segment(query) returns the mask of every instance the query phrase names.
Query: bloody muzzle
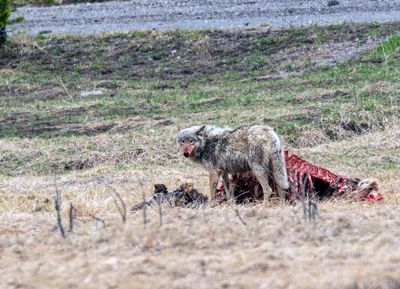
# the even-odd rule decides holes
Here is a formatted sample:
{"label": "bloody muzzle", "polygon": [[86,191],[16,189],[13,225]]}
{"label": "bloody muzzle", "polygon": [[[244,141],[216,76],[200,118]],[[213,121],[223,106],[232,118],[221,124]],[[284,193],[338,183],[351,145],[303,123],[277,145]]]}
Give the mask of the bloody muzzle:
{"label": "bloody muzzle", "polygon": [[192,144],[185,144],[181,146],[181,150],[182,150],[184,156],[187,158],[191,155],[194,148],[194,145]]}

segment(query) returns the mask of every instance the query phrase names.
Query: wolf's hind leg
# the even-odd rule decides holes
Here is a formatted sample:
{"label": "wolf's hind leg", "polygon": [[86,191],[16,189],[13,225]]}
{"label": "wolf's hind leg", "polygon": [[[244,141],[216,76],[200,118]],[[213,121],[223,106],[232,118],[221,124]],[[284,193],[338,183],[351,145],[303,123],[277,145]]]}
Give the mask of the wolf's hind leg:
{"label": "wolf's hind leg", "polygon": [[267,172],[264,170],[253,169],[252,171],[254,175],[258,181],[262,188],[264,197],[264,201],[269,202],[270,196],[271,198],[272,190],[270,186],[269,187],[268,178],[268,172]]}

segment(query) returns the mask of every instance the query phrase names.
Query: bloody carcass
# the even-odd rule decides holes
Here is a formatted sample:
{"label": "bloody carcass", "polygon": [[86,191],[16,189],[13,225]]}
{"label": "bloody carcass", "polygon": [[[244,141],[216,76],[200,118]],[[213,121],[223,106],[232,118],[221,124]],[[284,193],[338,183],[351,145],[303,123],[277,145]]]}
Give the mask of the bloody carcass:
{"label": "bloody carcass", "polygon": [[[285,150],[285,158],[289,184],[290,186],[286,197],[288,201],[301,200],[307,198],[311,199],[346,198],[362,201],[374,202],[382,200],[383,196],[379,193],[377,181],[370,179],[360,179],[337,175],[327,169],[314,165],[295,154]],[[242,174],[238,174],[231,176],[231,181],[235,183],[235,197],[237,201],[241,202],[262,200],[262,195],[254,193],[256,186],[260,187],[255,177],[249,172]],[[212,199],[221,201],[226,200],[226,195],[224,186],[221,182],[213,194]],[[275,187],[271,177],[270,179],[270,185],[273,191],[276,192]]]}
{"label": "bloody carcass", "polygon": [[[331,198],[346,198],[359,201],[376,202],[384,199],[378,190],[378,185],[376,181],[372,179],[364,179],[364,180],[337,175],[327,169],[314,165],[295,154],[285,150],[285,157],[289,186],[286,197],[287,201],[303,200],[307,199],[312,200],[321,200]],[[162,184],[156,184],[154,187],[154,194],[150,199],[132,207],[130,211],[136,211],[142,209],[147,206],[156,206],[162,203],[173,207],[177,206],[195,208],[205,204],[210,203],[208,197],[198,192],[192,183],[184,183],[175,190],[169,193],[166,186]],[[254,175],[250,172],[232,175],[230,181],[235,183],[235,200],[240,203],[262,201],[263,197],[259,190],[261,189]],[[226,194],[223,183],[220,183],[211,197],[212,204],[226,201]],[[276,196],[276,187],[270,177],[270,185]]]}

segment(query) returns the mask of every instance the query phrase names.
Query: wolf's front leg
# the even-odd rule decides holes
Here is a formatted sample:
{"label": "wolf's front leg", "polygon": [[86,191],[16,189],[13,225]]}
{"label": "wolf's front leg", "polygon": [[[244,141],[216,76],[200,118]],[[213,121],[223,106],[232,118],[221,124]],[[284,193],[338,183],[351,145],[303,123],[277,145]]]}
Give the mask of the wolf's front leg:
{"label": "wolf's front leg", "polygon": [[223,173],[222,171],[222,179],[224,184],[225,190],[227,196],[227,200],[230,201],[235,201],[235,196],[234,192],[235,188],[235,184],[234,183],[230,181],[228,173],[224,171]]}
{"label": "wolf's front leg", "polygon": [[211,170],[213,171],[210,171],[209,181],[210,185],[210,197],[212,201],[215,197],[216,192],[217,190],[217,186],[219,181],[220,175],[221,174],[217,171]]}

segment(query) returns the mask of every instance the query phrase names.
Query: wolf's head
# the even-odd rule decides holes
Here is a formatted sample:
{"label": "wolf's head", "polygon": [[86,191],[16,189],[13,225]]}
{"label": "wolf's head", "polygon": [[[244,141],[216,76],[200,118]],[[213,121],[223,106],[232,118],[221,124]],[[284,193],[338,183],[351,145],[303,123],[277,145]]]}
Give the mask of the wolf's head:
{"label": "wolf's head", "polygon": [[184,156],[188,158],[190,157],[195,158],[198,154],[200,150],[204,143],[206,127],[205,125],[201,126],[195,126],[184,129],[180,131],[177,135],[177,142],[180,147],[180,151]]}

